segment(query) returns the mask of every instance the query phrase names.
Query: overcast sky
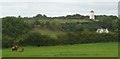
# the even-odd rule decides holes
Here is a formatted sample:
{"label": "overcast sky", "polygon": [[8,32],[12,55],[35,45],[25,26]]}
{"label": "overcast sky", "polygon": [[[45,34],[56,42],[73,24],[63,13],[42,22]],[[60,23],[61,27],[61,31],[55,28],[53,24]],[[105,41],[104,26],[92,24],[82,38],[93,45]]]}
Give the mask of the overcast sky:
{"label": "overcast sky", "polygon": [[78,13],[77,14],[85,15],[89,15],[90,10],[94,10],[96,15],[117,15],[118,13],[118,1],[120,0],[103,0],[105,1],[99,0],[1,0],[0,3],[0,17],[9,16],[16,16],[20,15],[24,17],[28,16],[29,17],[36,16],[34,15],[40,14],[44,14],[48,16],[64,16],[69,14],[70,15]]}

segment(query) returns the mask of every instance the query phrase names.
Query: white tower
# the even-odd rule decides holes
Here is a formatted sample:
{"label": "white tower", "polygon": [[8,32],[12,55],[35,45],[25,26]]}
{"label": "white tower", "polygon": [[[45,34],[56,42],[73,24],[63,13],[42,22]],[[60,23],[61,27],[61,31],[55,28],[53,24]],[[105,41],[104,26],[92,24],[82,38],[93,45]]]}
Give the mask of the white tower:
{"label": "white tower", "polygon": [[89,19],[90,19],[94,20],[95,18],[94,11],[92,11],[94,10],[90,11]]}

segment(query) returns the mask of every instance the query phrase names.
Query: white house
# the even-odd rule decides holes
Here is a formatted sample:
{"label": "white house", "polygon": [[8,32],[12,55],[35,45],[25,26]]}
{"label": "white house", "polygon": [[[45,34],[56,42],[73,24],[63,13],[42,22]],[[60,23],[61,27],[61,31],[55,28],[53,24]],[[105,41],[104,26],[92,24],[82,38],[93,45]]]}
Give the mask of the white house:
{"label": "white house", "polygon": [[105,29],[100,28],[99,30],[98,28],[96,32],[99,33],[109,33],[109,30],[107,28]]}

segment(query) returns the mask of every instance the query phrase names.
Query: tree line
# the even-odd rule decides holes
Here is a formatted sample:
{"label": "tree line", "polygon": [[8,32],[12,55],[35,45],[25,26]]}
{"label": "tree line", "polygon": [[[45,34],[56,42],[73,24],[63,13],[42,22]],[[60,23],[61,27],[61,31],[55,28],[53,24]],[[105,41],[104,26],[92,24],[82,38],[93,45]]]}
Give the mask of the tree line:
{"label": "tree line", "polygon": [[[83,15],[77,14],[62,16],[56,17],[49,17],[45,15],[39,14],[35,15],[37,16],[29,17],[21,17],[19,14],[18,18],[19,17],[26,19],[34,19],[39,20],[52,19],[64,19],[73,20],[74,19],[85,20],[89,19],[89,15],[85,15],[87,16]],[[95,15],[95,18],[100,20],[105,19],[109,19],[107,18],[112,19],[118,19],[118,17],[117,16],[109,15],[110,16],[106,15]]]}

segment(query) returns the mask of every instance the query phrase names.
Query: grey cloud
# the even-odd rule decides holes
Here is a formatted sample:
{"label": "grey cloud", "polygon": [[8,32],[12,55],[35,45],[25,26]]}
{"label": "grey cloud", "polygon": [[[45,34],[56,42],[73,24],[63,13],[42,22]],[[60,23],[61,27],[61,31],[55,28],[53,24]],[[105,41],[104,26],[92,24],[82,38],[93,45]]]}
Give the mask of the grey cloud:
{"label": "grey cloud", "polygon": [[[64,15],[62,16],[69,14],[73,14],[77,13],[84,14],[89,14],[89,11],[93,9],[94,11],[95,9],[96,14],[107,14],[105,15],[109,14],[113,15],[117,15],[117,2],[111,2],[114,0],[109,0],[108,2],[98,2],[98,0],[97,1],[93,0],[90,0],[93,2],[85,2],[86,0],[84,2],[80,2],[81,1],[77,2],[79,0],[75,0],[74,2],[65,2],[69,0],[67,0],[63,1],[63,0],[60,2],[56,2],[59,0],[53,0],[52,2],[45,0],[46,1],[38,2],[0,2],[0,7],[2,11],[2,14],[0,16],[12,15],[16,16],[20,15],[25,16],[31,16],[35,15],[39,13],[48,15],[49,16],[60,16]],[[74,0],[71,0],[69,1],[73,1]],[[116,1],[118,0],[115,0]]]}

